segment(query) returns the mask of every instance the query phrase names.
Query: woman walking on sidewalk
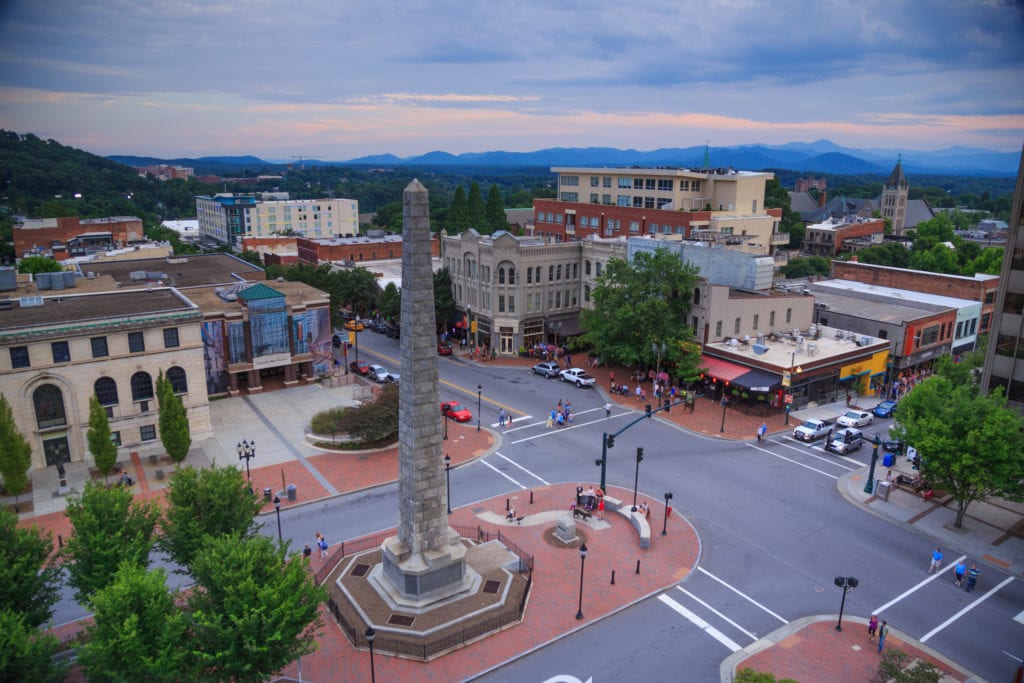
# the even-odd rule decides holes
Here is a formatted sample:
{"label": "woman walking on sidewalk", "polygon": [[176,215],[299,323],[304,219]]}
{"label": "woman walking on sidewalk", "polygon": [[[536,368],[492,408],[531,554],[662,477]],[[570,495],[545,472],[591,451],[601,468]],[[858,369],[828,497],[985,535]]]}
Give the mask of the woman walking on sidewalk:
{"label": "woman walking on sidewalk", "polygon": [[872,615],[868,623],[867,629],[869,642],[873,642],[875,638],[878,626],[878,619],[876,615]]}

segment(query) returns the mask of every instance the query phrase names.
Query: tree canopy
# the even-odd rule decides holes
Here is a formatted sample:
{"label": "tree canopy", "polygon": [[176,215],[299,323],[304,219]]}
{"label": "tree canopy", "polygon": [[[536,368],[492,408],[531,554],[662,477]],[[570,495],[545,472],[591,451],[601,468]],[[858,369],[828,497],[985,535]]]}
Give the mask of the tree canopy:
{"label": "tree canopy", "polygon": [[89,428],[86,435],[90,453],[94,460],[97,470],[106,478],[112,470],[116,462],[118,449],[113,441],[108,417],[105,409],[94,394],[89,399],[90,410],[89,415]]}
{"label": "tree canopy", "polygon": [[19,431],[13,417],[13,411],[5,396],[0,393],[0,473],[3,477],[4,483],[4,488],[9,494],[17,496],[24,492],[28,485],[28,471],[31,466],[31,446],[25,438]]}
{"label": "tree canopy", "polygon": [[58,570],[49,560],[53,545],[51,534],[42,532],[36,525],[26,528],[19,527],[17,515],[6,509],[0,509],[0,611],[9,611],[24,616],[27,624],[35,628],[50,619],[53,606],[58,598]]}
{"label": "tree canopy", "polygon": [[684,264],[679,257],[666,249],[660,248],[652,253],[639,251],[630,262],[620,259],[611,259],[597,280],[592,295],[594,306],[581,312],[581,326],[586,330],[581,341],[592,346],[603,362],[617,363],[630,367],[638,365],[654,366],[660,357],[663,367],[674,367],[678,376],[691,380],[699,374],[700,348],[692,342],[692,331],[688,325],[690,304],[698,276],[698,269],[691,264]]}
{"label": "tree canopy", "polygon": [[188,454],[191,444],[190,430],[187,413],[180,396],[176,395],[170,381],[166,378],[161,370],[158,376],[156,386],[156,392],[159,408],[159,433],[162,444],[169,457],[176,465],[183,461]]}

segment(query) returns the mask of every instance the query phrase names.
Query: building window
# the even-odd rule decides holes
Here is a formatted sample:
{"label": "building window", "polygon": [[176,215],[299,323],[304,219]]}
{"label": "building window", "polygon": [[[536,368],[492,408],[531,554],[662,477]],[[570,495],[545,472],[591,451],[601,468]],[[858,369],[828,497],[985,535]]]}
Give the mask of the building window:
{"label": "building window", "polygon": [[508,278],[508,284],[511,285],[515,285],[515,271],[514,267],[509,269]]}
{"label": "building window", "polygon": [[716,321],[715,334],[716,339],[717,339],[722,337],[722,333],[723,321]]}
{"label": "building window", "polygon": [[165,348],[175,348],[179,346],[179,337],[177,328],[166,328],[163,331],[164,343]]}
{"label": "building window", "polygon": [[590,299],[590,286],[588,285],[584,285],[584,301],[589,303]]}
{"label": "building window", "polygon": [[92,351],[92,357],[95,358],[107,357],[109,354],[107,341],[107,337],[95,337],[90,339]]}
{"label": "building window", "polygon": [[118,404],[119,402],[116,382],[112,378],[106,377],[100,377],[94,384],[94,393],[101,406],[109,406]]}
{"label": "building window", "polygon": [[184,394],[188,392],[186,373],[182,367],[174,366],[167,370],[166,376],[172,387],[173,393],[178,394]]}
{"label": "building window", "polygon": [[741,325],[741,317],[736,317],[734,323],[734,334],[739,334]]}
{"label": "building window", "polygon": [[584,265],[584,272],[586,276],[590,276],[591,274],[591,261],[589,260],[585,260]]}
{"label": "building window", "polygon": [[938,339],[939,327],[937,326],[933,326],[922,331],[920,339],[920,346],[928,346],[936,343]]}
{"label": "building window", "polygon": [[792,308],[787,308],[786,311],[786,322],[787,324],[791,323]]}
{"label": "building window", "polygon": [[562,265],[558,264],[556,268],[556,280],[559,281],[562,279]]}
{"label": "building window", "polygon": [[142,332],[132,332],[128,334],[129,351],[133,353],[144,352],[145,350],[144,336]]}
{"label": "building window", "polygon": [[505,313],[505,295],[498,295],[498,313]]}
{"label": "building window", "polygon": [[635,234],[639,234],[639,221],[630,221],[629,226],[629,232]]}
{"label": "building window", "polygon": [[630,207],[632,204],[632,199],[630,195],[617,195],[616,205],[622,207]]}
{"label": "building window", "polygon": [[754,314],[753,317],[753,330],[757,330],[759,326],[759,314]]}
{"label": "building window", "polygon": [[770,329],[774,329],[775,323],[775,311],[771,311],[769,315],[769,327]]}
{"label": "building window", "polygon": [[561,192],[560,196],[560,200],[564,202],[577,203],[578,201],[578,192]]}
{"label": "building window", "polygon": [[674,181],[671,179],[657,179],[657,189],[660,191],[672,191],[674,188]]}
{"label": "building window", "polygon": [[600,178],[597,176],[591,176],[590,179],[590,186],[593,187],[599,187],[600,182]]}
{"label": "building window", "polygon": [[70,362],[70,355],[69,346],[67,341],[51,342],[51,348],[53,360],[54,363],[63,363]]}
{"label": "building window", "polygon": [[883,329],[880,329],[877,334],[876,336],[881,339],[888,339],[888,335],[887,330]]}
{"label": "building window", "polygon": [[596,262],[595,265],[595,275],[596,277],[600,277],[602,273],[602,263],[600,262]]}
{"label": "building window", "polygon": [[554,265],[549,265],[548,281],[553,283],[554,279]]}
{"label": "building window", "polygon": [[139,371],[132,375],[130,382],[132,394],[132,400],[136,402],[154,398],[153,387],[152,377],[146,371]]}
{"label": "building window", "polygon": [[572,279],[578,279],[579,275],[578,274],[578,263],[573,263],[572,266]]}
{"label": "building window", "polygon": [[29,351],[27,346],[18,346],[9,348],[10,354],[12,369],[25,368],[30,367]]}
{"label": "building window", "polygon": [[695,288],[693,294],[693,305],[700,305],[701,293],[699,288]]}
{"label": "building window", "polygon": [[595,204],[599,203],[599,193],[590,193],[590,203]]}
{"label": "building window", "polygon": [[498,284],[505,285],[505,271],[504,267],[499,267],[498,274]]}
{"label": "building window", "polygon": [[532,267],[528,267],[527,269],[526,284],[532,284],[532,277],[533,271]]}
{"label": "building window", "polygon": [[633,186],[633,182],[631,177],[618,177],[617,187],[627,189],[631,189]]}
{"label": "building window", "polygon": [[691,316],[691,322],[692,332],[695,337],[698,333],[698,329],[699,321],[697,316]]}
{"label": "building window", "polygon": [[115,431],[111,433],[111,440],[116,446],[120,447],[122,444],[120,431]]}
{"label": "building window", "polygon": [[33,393],[33,401],[38,429],[44,429],[67,425],[62,393],[56,385],[46,384],[37,388]]}
{"label": "building window", "polygon": [[156,440],[157,436],[156,429],[155,425],[144,425],[140,427],[140,440],[144,442]]}
{"label": "building window", "polygon": [[515,299],[514,295],[509,295],[508,300],[508,313],[515,313]]}
{"label": "building window", "polygon": [[560,177],[561,185],[566,186],[579,186],[579,176],[571,175],[565,175]]}

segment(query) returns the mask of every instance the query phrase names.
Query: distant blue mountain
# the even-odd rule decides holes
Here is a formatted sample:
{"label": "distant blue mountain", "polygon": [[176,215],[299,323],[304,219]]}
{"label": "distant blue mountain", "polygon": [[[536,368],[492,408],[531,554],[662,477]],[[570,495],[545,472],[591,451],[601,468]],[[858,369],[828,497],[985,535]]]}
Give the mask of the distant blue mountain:
{"label": "distant blue mountain", "polygon": [[[927,174],[968,176],[1016,176],[1020,162],[1020,153],[956,147],[931,152],[845,148],[824,139],[811,142],[793,142],[780,145],[755,144],[730,147],[713,147],[708,150],[710,167],[744,170],[784,169],[808,174],[821,173],[849,175],[875,174],[888,175],[900,157],[906,175]],[[302,160],[304,166],[332,165],[399,166],[435,166],[544,167],[561,166],[610,167],[639,166],[650,167],[665,166],[700,168],[704,166],[705,146],[694,146],[686,148],[663,148],[647,151],[601,147],[575,148],[551,148],[527,152],[494,151],[454,154],[438,150],[422,155],[402,158],[391,154],[372,155],[340,161]],[[251,156],[163,160],[147,157],[111,156],[108,159],[131,165],[166,163],[205,168],[215,165],[257,168],[263,167],[298,166],[298,161],[267,161]]]}

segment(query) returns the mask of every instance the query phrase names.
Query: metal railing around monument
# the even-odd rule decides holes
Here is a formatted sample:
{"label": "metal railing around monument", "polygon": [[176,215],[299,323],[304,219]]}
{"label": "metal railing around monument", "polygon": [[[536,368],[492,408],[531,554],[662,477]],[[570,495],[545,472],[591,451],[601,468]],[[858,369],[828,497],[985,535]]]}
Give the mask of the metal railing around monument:
{"label": "metal railing around monument", "polygon": [[[524,553],[520,547],[498,531],[491,532],[478,527],[451,525],[464,538],[474,539],[479,543],[498,540],[518,558],[517,572],[527,572],[526,586],[515,612],[494,615],[457,631],[429,640],[414,642],[389,637],[378,631],[374,641],[374,651],[423,661],[427,661],[456,648],[470,643],[482,637],[518,623],[522,620],[532,585],[532,575],[535,557]],[[384,540],[394,535],[395,529],[339,543],[316,575],[317,585],[321,585],[346,556],[371,549],[380,547]],[[370,648],[364,633],[349,622],[333,597],[327,599],[328,609],[349,641],[357,648]]]}

